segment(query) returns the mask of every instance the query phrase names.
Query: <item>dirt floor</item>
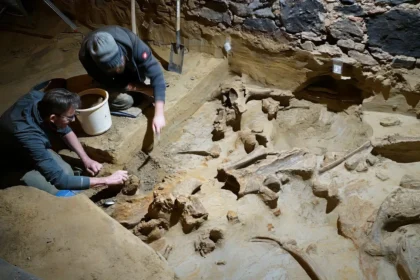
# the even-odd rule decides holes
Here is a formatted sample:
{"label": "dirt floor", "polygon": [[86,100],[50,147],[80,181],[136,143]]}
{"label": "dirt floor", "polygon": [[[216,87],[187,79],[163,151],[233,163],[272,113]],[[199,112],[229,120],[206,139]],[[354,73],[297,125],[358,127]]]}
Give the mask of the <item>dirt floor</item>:
{"label": "dirt floor", "polygon": [[[136,194],[131,196],[120,194],[110,197],[117,203],[104,210],[164,256],[181,279],[397,279],[400,274],[392,258],[397,252],[378,253],[382,258],[368,252],[375,234],[371,224],[381,223],[381,212],[390,199],[401,190],[416,189],[420,162],[407,160],[402,153],[400,161],[393,161],[377,153],[376,141],[396,134],[418,140],[418,121],[416,117],[394,113],[363,110],[363,105],[354,105],[341,112],[328,111],[327,106],[297,99],[288,92],[260,87],[245,77],[236,77],[221,84],[220,96],[215,100],[204,104],[180,129],[183,133],[178,137],[168,137],[150,157],[141,153],[126,165],[142,182]],[[410,275],[418,276],[416,256],[406,258],[406,269]],[[387,238],[404,239],[401,232],[386,230],[383,234]],[[417,218],[413,218],[402,227],[406,230],[418,230]],[[246,101],[247,96],[253,96],[253,92],[266,92],[266,97]],[[418,208],[417,192],[413,190],[413,211]],[[150,182],[157,182],[151,193]],[[403,209],[396,210],[402,216],[411,214],[403,214]],[[388,247],[399,246],[399,240]],[[98,206],[104,202],[96,197]],[[419,246],[413,245],[414,253]],[[369,108],[368,101],[363,104]]]}
{"label": "dirt floor", "polygon": [[[170,135],[165,135],[151,153],[138,152],[124,165],[132,175],[131,182],[121,189],[104,188],[86,193],[99,207],[163,256],[180,279],[399,279],[420,279],[418,260],[420,254],[419,237],[420,181],[419,177],[420,159],[416,150],[420,141],[419,121],[414,115],[396,110],[395,98],[388,101],[368,98],[339,110],[328,110],[328,104],[316,103],[303,95],[298,98],[291,92],[258,85],[244,75],[213,82],[220,83],[220,92],[210,101],[205,103],[186,121],[179,124]],[[79,35],[63,33],[67,27],[57,23],[52,40],[11,33],[3,34],[0,73],[1,113],[33,85],[53,77],[69,77],[85,73],[77,59]],[[106,165],[103,174],[121,166]],[[116,202],[111,207],[104,206],[104,202],[110,200]],[[24,229],[29,232],[32,225],[28,224]]]}

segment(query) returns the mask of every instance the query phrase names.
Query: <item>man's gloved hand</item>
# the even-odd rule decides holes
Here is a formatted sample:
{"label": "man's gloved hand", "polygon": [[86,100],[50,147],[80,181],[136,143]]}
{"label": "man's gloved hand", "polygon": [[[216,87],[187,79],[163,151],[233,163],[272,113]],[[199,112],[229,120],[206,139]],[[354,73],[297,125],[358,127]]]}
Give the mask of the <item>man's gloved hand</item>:
{"label": "man's gloved hand", "polygon": [[85,160],[84,163],[86,169],[90,175],[94,176],[98,174],[98,173],[102,168],[103,167],[102,164],[99,163],[89,158],[90,159]]}

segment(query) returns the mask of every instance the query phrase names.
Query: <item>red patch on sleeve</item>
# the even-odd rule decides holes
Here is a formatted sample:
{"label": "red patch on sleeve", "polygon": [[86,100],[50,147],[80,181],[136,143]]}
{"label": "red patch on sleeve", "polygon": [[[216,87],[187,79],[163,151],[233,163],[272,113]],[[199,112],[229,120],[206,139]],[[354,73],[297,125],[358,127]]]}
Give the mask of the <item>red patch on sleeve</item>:
{"label": "red patch on sleeve", "polygon": [[146,52],[143,52],[142,57],[145,61],[146,60],[148,56]]}

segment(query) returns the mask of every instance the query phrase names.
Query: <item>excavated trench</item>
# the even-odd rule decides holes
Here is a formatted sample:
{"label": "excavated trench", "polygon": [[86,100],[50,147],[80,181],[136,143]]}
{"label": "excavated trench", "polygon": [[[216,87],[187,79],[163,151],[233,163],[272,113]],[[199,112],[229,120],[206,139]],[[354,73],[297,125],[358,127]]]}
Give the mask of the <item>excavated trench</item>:
{"label": "excavated trench", "polygon": [[[403,164],[371,153],[376,148],[373,139],[379,129],[386,129],[389,135],[402,124],[372,126],[372,122],[384,123],[383,119],[376,118],[362,108],[367,96],[349,82],[337,80],[329,76],[323,76],[309,81],[295,92],[257,86],[239,77],[229,78],[221,83],[219,95],[204,104],[187,120],[149,153],[139,152],[125,166],[133,175],[130,182],[122,189],[105,189],[91,197],[106,212],[162,255],[181,279],[363,279],[375,265],[381,266],[386,274],[397,277],[401,273],[414,276],[416,265],[414,255],[401,253],[406,261],[404,266],[393,261],[401,240],[391,234],[407,237],[400,228],[418,230],[419,215],[413,217],[413,211],[381,207],[393,196],[402,176],[414,176],[420,165],[418,161]],[[411,177],[404,182],[412,188],[419,188],[417,179]],[[388,242],[387,252],[381,252],[380,242]],[[413,207],[420,207],[417,195],[412,202]],[[113,200],[115,205],[105,207],[102,202]],[[395,216],[382,215],[382,211],[391,211]],[[389,114],[389,118],[399,118],[398,114]],[[385,257],[373,258],[374,253]]]}

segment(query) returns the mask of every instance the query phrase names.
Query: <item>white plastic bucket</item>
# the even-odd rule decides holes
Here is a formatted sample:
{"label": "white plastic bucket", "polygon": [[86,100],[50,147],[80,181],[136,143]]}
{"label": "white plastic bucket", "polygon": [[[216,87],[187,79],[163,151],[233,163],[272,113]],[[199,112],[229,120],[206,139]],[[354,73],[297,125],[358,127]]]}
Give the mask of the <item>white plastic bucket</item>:
{"label": "white plastic bucket", "polygon": [[108,92],[102,89],[92,88],[78,93],[80,97],[89,94],[101,95],[105,99],[101,103],[93,107],[85,109],[77,109],[78,114],[77,117],[85,133],[92,136],[101,134],[107,131],[112,125],[112,121],[109,107],[108,102],[109,96]]}

